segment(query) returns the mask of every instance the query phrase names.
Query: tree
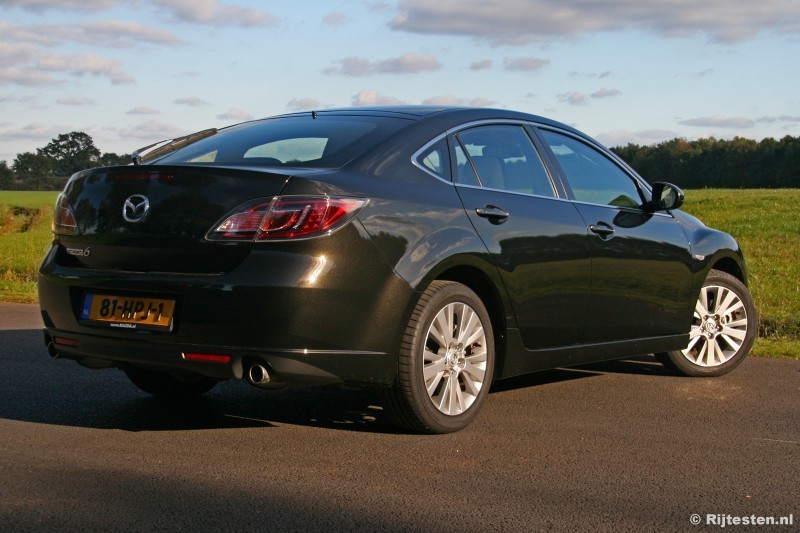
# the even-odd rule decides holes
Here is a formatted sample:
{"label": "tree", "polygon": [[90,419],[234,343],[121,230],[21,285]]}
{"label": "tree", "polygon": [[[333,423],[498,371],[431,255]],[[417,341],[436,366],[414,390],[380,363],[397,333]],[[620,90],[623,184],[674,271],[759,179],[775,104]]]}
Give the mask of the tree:
{"label": "tree", "polygon": [[67,177],[78,171],[96,166],[101,154],[90,136],[83,132],[72,132],[67,134],[61,134],[44,147],[37,150],[40,155],[50,158],[53,162],[53,170],[56,176]]}
{"label": "tree", "polygon": [[53,160],[39,153],[25,152],[27,153],[18,154],[14,161],[12,166],[16,179],[20,181],[20,185],[23,190],[47,190],[51,188],[52,175],[54,165]]}
{"label": "tree", "polygon": [[123,166],[127,165],[131,163],[131,157],[129,154],[119,155],[120,154],[106,152],[102,154],[102,155],[97,162],[97,165],[102,167],[113,166]]}
{"label": "tree", "polygon": [[0,161],[0,190],[9,190],[12,188],[14,180],[14,173],[5,160]]}

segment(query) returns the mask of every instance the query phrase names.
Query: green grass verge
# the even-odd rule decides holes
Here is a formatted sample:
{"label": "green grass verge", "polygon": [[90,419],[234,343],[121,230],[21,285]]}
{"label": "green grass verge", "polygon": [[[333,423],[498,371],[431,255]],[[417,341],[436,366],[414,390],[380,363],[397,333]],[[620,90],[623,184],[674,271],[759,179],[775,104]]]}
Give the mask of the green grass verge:
{"label": "green grass verge", "polygon": [[[800,358],[800,218],[797,214],[797,207],[800,203],[800,190],[750,190],[687,190],[684,210],[702,219],[705,223],[734,235],[745,253],[750,273],[750,284],[761,318],[761,332],[752,353],[766,356]],[[51,239],[50,226],[52,209],[57,192],[0,191],[0,301],[36,302],[36,271]]]}
{"label": "green grass verge", "polygon": [[16,302],[35,302],[37,297],[36,290],[36,273],[52,237],[50,228],[52,208],[58,192],[20,191],[0,191],[0,300]]}

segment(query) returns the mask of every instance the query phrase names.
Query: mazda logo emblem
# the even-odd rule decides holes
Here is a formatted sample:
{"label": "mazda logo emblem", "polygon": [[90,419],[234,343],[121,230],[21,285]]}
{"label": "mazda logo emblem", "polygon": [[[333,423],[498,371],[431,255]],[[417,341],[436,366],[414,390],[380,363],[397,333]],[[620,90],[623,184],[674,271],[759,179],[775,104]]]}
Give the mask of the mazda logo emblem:
{"label": "mazda logo emblem", "polygon": [[148,198],[146,196],[139,194],[128,196],[124,203],[122,212],[124,220],[133,223],[142,221],[148,213],[150,206]]}

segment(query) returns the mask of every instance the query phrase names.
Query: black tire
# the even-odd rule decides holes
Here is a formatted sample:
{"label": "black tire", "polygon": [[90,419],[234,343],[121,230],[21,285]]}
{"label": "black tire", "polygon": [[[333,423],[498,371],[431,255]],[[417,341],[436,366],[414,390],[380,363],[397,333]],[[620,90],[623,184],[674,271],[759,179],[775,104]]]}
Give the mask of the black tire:
{"label": "black tire", "polygon": [[138,367],[126,367],[124,371],[131,382],[141,390],[162,399],[177,401],[192,399],[209,391],[217,384],[218,380],[192,373],[173,373]]}
{"label": "black tire", "polygon": [[752,296],[746,286],[734,276],[718,270],[711,270],[704,283],[695,310],[690,335],[690,341],[686,349],[654,354],[656,358],[667,367],[687,376],[704,377],[718,376],[728,373],[740,364],[748,354],[757,335],[758,325],[757,313]]}
{"label": "black tire", "polygon": [[[422,294],[409,320],[399,351],[398,377],[393,387],[381,391],[384,406],[392,420],[398,425],[415,432],[430,433],[448,433],[462,429],[473,421],[486,397],[491,386],[495,356],[493,331],[488,312],[478,296],[466,286],[452,281],[434,281]],[[451,329],[447,346],[442,343],[447,329]],[[452,322],[445,323],[446,317],[451,317]],[[425,372],[430,376],[426,383]]]}

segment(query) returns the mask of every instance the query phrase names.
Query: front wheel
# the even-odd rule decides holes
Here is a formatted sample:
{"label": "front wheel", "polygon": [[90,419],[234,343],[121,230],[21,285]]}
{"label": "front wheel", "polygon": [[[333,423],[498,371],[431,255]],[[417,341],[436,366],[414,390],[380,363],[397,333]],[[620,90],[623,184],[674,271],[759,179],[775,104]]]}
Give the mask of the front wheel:
{"label": "front wheel", "polygon": [[398,424],[410,430],[429,433],[447,433],[463,429],[475,418],[487,394],[492,381],[494,362],[494,342],[491,322],[487,311],[479,297],[465,285],[450,281],[434,281],[422,294],[408,323],[399,352],[398,379],[391,388],[383,390],[383,402],[391,418]]}
{"label": "front wheel", "polygon": [[126,367],[124,371],[131,382],[143,391],[163,399],[172,400],[186,400],[194,398],[212,389],[218,383],[215,379],[192,373],[172,373],[138,367]]}
{"label": "front wheel", "polygon": [[711,270],[702,287],[695,308],[687,348],[655,355],[663,364],[689,376],[719,376],[732,370],[741,363],[748,354],[757,335],[758,323],[757,314],[752,296],[746,286],[734,276],[718,270]]}

